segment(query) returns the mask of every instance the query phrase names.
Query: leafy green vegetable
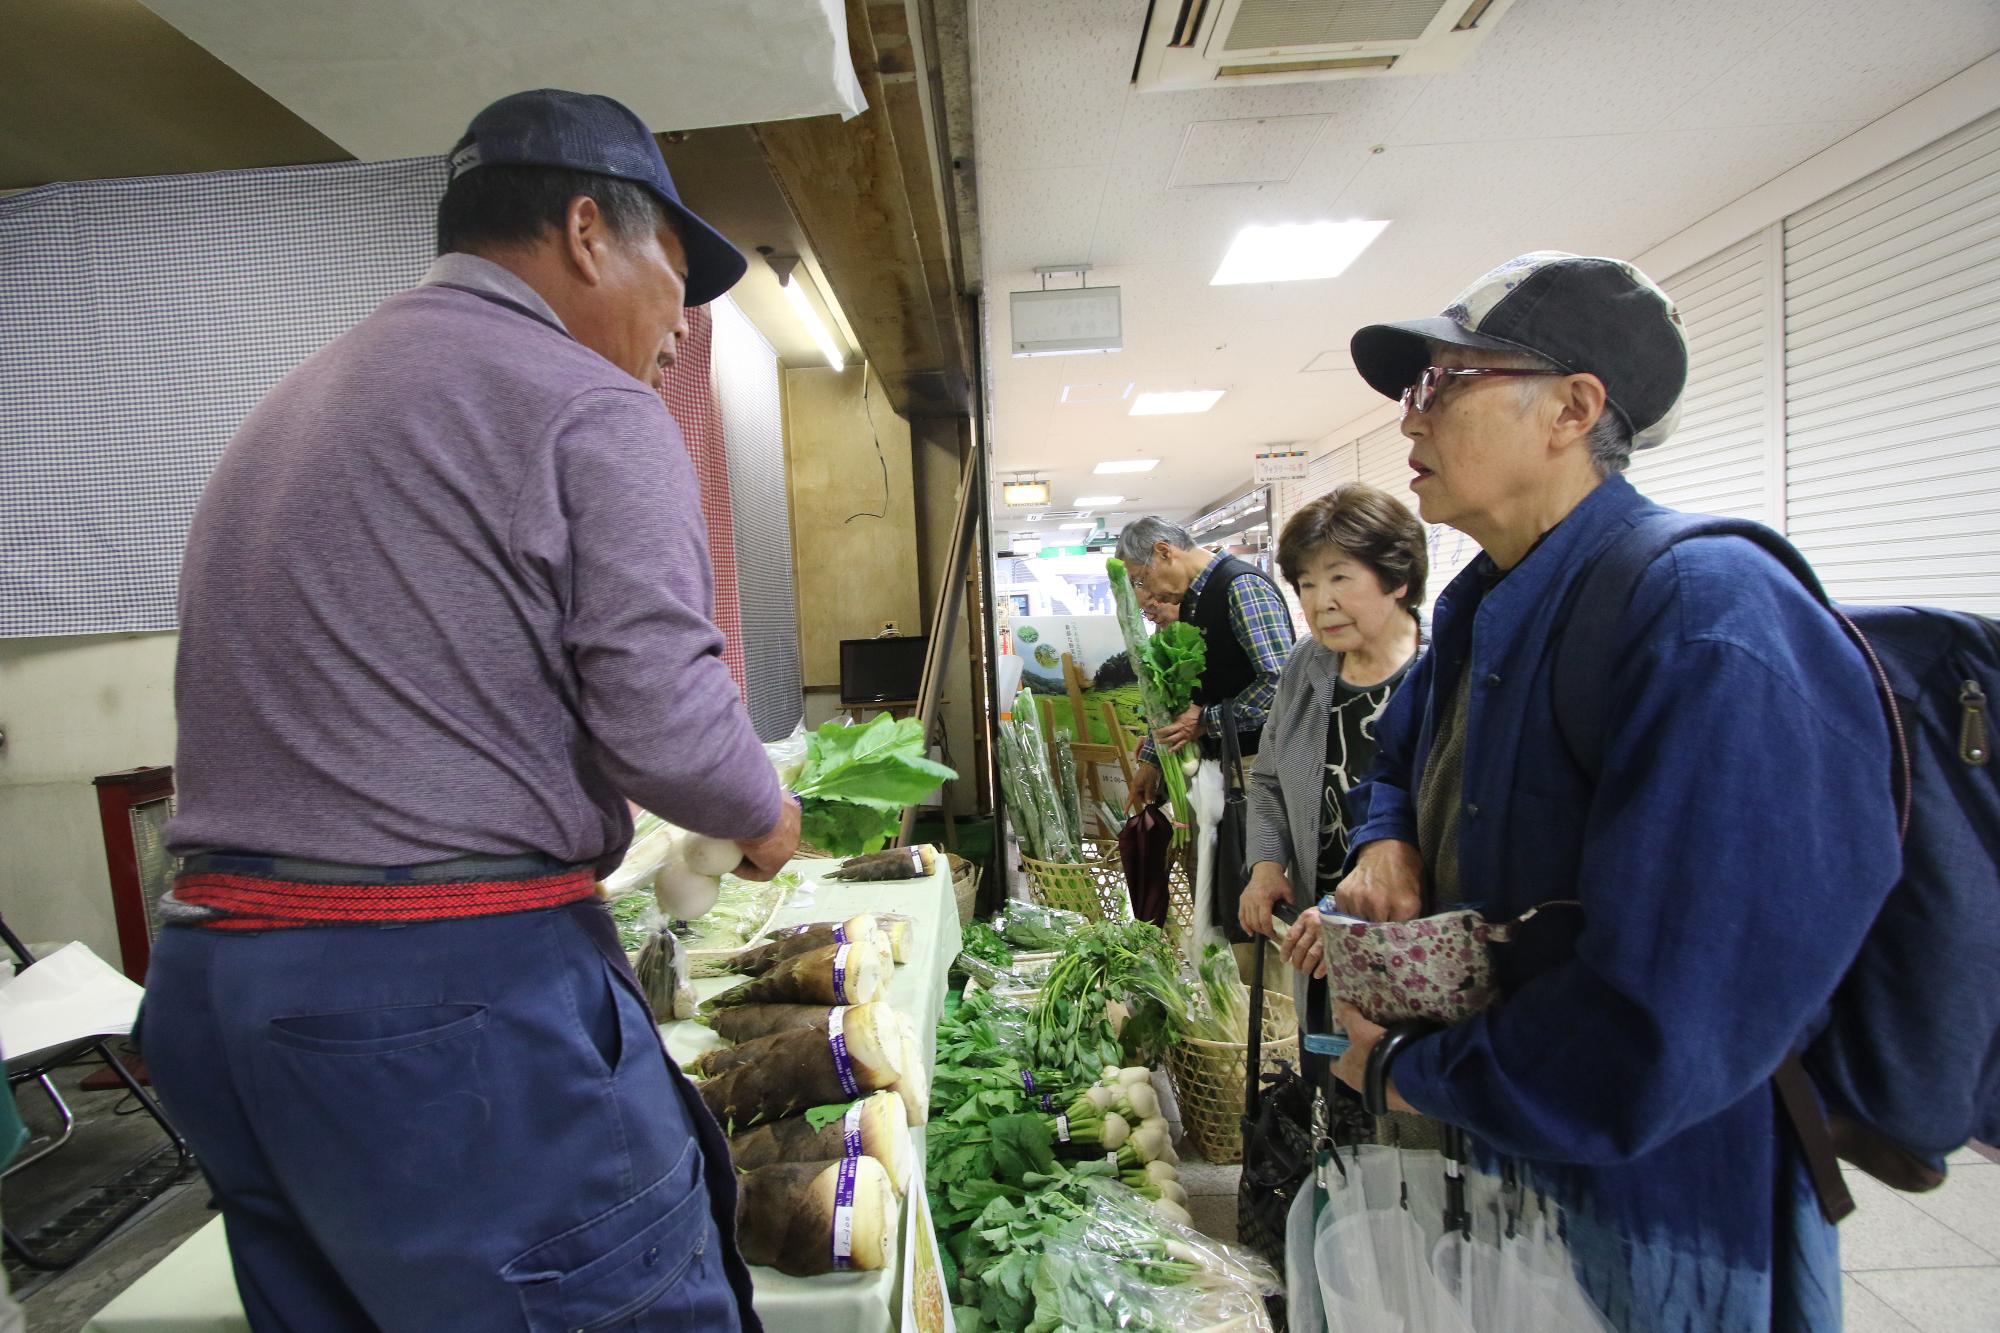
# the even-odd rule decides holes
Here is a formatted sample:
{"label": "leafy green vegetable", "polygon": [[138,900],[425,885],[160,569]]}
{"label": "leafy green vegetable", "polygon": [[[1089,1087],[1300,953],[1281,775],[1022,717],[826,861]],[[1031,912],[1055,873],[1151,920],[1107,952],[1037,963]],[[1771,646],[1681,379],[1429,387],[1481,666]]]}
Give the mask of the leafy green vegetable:
{"label": "leafy green vegetable", "polygon": [[975,921],[965,926],[962,933],[961,951],[964,955],[984,961],[1003,969],[1012,968],[1014,961],[1013,953],[999,934],[990,926],[982,922]]}
{"label": "leafy green vegetable", "polygon": [[832,855],[844,857],[881,850],[899,831],[903,810],[955,775],[955,770],[927,758],[922,722],[915,718],[894,719],[883,713],[864,726],[824,723],[808,740],[806,761],[792,789],[801,800],[803,840]]}
{"label": "leafy green vegetable", "polygon": [[821,1130],[843,1118],[853,1103],[840,1103],[820,1106],[807,1109],[803,1114],[809,1126],[815,1130]]}
{"label": "leafy green vegetable", "polygon": [[1159,627],[1148,639],[1139,655],[1141,669],[1159,691],[1163,705],[1170,716],[1183,712],[1192,701],[1193,693],[1206,667],[1206,645],[1202,631],[1190,622],[1178,621]]}
{"label": "leafy green vegetable", "polygon": [[634,891],[613,898],[607,906],[619,932],[621,945],[628,953],[637,951],[645,946],[651,933],[649,920],[658,913],[653,894],[647,891]]}
{"label": "leafy green vegetable", "polygon": [[[1163,784],[1171,806],[1176,847],[1184,842],[1193,823],[1193,810],[1188,797],[1187,779],[1169,749],[1158,744],[1158,733],[1188,706],[1184,700],[1178,709],[1171,707],[1158,670],[1148,656],[1149,637],[1124,562],[1113,556],[1106,564],[1120,628],[1132,660],[1137,663],[1146,720],[1154,735]],[[1166,664],[1176,669],[1185,656],[1185,652]]]}
{"label": "leafy green vegetable", "polygon": [[1078,913],[1021,902],[1009,902],[993,919],[993,927],[1006,941],[1024,950],[1035,951],[1061,950],[1089,923],[1089,919]]}
{"label": "leafy green vegetable", "polygon": [[[1024,688],[1018,696],[1011,715],[1002,719],[995,730],[996,750],[1009,814],[1025,854],[1035,859],[1072,864],[1082,859],[1075,807],[1062,793],[1059,762],[1053,761],[1038,723],[1040,715],[1032,694]],[[1058,741],[1059,754],[1066,743]]]}

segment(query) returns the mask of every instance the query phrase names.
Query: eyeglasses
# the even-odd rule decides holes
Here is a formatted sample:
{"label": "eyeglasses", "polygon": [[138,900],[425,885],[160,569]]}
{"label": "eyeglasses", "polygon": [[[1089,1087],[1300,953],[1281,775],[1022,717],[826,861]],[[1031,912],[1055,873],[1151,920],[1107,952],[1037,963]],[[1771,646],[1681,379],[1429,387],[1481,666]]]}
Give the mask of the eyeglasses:
{"label": "eyeglasses", "polygon": [[1401,397],[1402,410],[1406,414],[1413,409],[1419,413],[1427,412],[1445,382],[1450,378],[1493,376],[1542,376],[1567,375],[1573,372],[1555,368],[1529,369],[1474,367],[1443,367],[1432,365],[1424,369],[1415,383],[1406,388]]}

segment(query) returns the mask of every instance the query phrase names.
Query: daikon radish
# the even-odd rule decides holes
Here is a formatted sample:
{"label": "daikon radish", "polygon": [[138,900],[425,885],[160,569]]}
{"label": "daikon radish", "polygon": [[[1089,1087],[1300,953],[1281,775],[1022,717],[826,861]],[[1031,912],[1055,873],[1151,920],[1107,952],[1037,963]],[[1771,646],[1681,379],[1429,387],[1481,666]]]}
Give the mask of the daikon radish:
{"label": "daikon radish", "polygon": [[824,1030],[828,1022],[829,1006],[817,1004],[763,1003],[720,1009],[703,1016],[703,1020],[724,1040],[739,1043],[780,1032],[816,1027]]}
{"label": "daikon radish", "polygon": [[699,1091],[710,1110],[731,1134],[821,1105],[850,1101],[860,1094],[896,1087],[904,1075],[904,1036],[895,1014],[885,1006],[865,1005],[842,1011],[838,1030],[801,1029],[774,1037],[753,1062],[741,1064],[700,1084]]}
{"label": "daikon radish", "polygon": [[906,1190],[912,1163],[908,1116],[902,1099],[893,1091],[880,1091],[853,1104],[847,1115],[815,1131],[803,1116],[790,1117],[737,1134],[730,1141],[732,1160],[739,1169],[749,1169],[777,1162],[823,1162],[847,1155],[849,1128],[859,1137],[861,1153],[882,1163],[899,1195]]}
{"label": "daikon radish", "polygon": [[877,928],[873,915],[862,914],[841,922],[824,922],[805,925],[778,936],[761,945],[743,950],[724,960],[721,965],[729,971],[748,976],[760,976],[785,959],[819,948],[846,942],[874,933]]}
{"label": "daikon radish", "polygon": [[707,1001],[703,1007],[706,1012],[752,1003],[800,1003],[838,1005],[869,1002],[886,989],[882,955],[871,941],[825,946],[784,960],[759,977]]}
{"label": "daikon radish", "polygon": [[[872,1272],[886,1267],[895,1250],[898,1233],[896,1194],[887,1169],[870,1155],[843,1162],[774,1164],[751,1170],[739,1178],[739,1247],[747,1263],[771,1266],[793,1276],[813,1276],[848,1268]],[[849,1181],[852,1198],[846,1205],[846,1225],[842,1225],[839,1196],[843,1173]],[[837,1236],[847,1235],[849,1255],[836,1255]]]}

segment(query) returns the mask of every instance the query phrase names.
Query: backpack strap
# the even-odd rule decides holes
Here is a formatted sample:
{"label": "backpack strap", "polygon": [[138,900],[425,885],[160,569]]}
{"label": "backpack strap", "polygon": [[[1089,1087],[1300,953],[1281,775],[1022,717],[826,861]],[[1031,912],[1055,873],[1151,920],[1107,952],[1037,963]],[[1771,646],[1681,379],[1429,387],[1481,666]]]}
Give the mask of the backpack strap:
{"label": "backpack strap", "polygon": [[1767,526],[1747,519],[1666,511],[1641,520],[1600,555],[1569,592],[1559,624],[1553,676],[1555,720],[1565,746],[1593,784],[1601,776],[1612,696],[1608,685],[1624,647],[1615,632],[1646,571],[1665,552],[1682,541],[1705,536],[1736,536],[1752,542],[1778,561],[1832,615],[1869,664],[1892,737],[1892,780],[1897,804],[1900,840],[1907,835],[1913,800],[1912,758],[1907,733],[1887,672],[1866,636],[1826,593],[1814,570],[1792,544]]}
{"label": "backpack strap", "polygon": [[[1624,647],[1616,633],[1646,570],[1675,544],[1701,536],[1736,536],[1754,543],[1786,568],[1838,622],[1869,664],[1892,736],[1892,778],[1898,807],[1899,839],[1907,832],[1912,800],[1912,769],[1908,740],[1887,673],[1866,636],[1828,597],[1815,572],[1796,548],[1770,528],[1746,519],[1669,512],[1642,519],[1604,551],[1573,587],[1560,617],[1553,676],[1553,715],[1566,748],[1593,784],[1601,777],[1613,695],[1609,685]],[[1832,1128],[1798,1053],[1791,1052],[1772,1077],[1773,1086],[1798,1139],[1824,1217],[1835,1224],[1856,1209],[1840,1170]]]}

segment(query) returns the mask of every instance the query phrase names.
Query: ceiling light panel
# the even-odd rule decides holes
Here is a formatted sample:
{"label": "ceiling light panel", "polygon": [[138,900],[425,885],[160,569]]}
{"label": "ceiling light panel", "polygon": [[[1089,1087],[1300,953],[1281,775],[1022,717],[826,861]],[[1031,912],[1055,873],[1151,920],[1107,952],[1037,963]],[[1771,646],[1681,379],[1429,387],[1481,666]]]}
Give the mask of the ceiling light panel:
{"label": "ceiling light panel", "polygon": [[1192,390],[1190,391],[1144,392],[1137,395],[1130,410],[1131,416],[1186,414],[1205,412],[1213,408],[1224,394],[1224,390]]}
{"label": "ceiling light panel", "polygon": [[1092,496],[1078,497],[1074,502],[1075,507],[1079,509],[1094,509],[1107,508],[1123,503],[1126,497],[1119,495],[1109,495],[1107,496]]}
{"label": "ceiling light panel", "polygon": [[1083,405],[1126,401],[1135,387],[1135,382],[1127,380],[1064,384],[1058,401],[1066,405]]}
{"label": "ceiling light panel", "polygon": [[1237,234],[1210,285],[1224,285],[1329,279],[1341,275],[1375,240],[1390,223],[1383,221],[1350,221],[1246,226]]}
{"label": "ceiling light panel", "polygon": [[1097,464],[1092,471],[1097,475],[1107,475],[1149,472],[1158,466],[1160,459],[1149,459],[1110,460]]}
{"label": "ceiling light panel", "polygon": [[1199,121],[1188,125],[1169,183],[1170,188],[1289,182],[1329,119],[1324,114]]}

